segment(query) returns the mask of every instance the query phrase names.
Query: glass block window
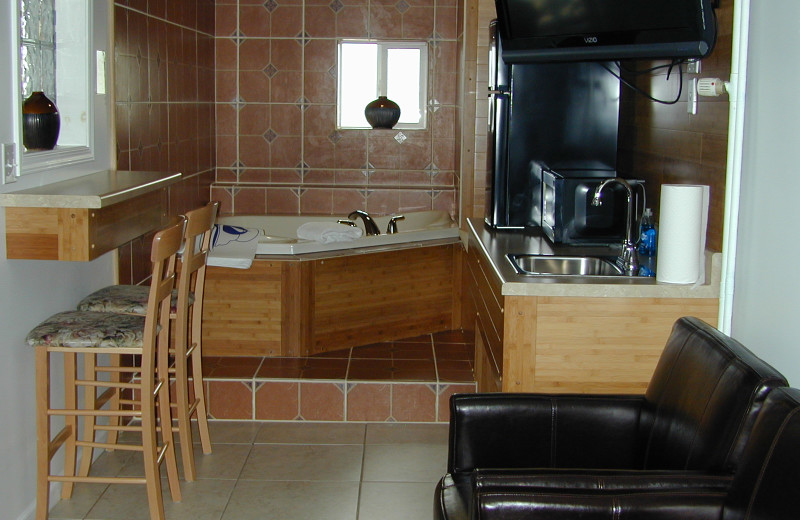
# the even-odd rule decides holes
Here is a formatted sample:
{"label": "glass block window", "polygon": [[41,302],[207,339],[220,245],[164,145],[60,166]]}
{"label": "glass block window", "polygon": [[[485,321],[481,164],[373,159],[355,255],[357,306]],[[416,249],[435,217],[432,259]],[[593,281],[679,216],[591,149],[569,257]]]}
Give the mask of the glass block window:
{"label": "glass block window", "polygon": [[17,0],[20,2],[21,92],[23,100],[35,91],[43,91],[51,100],[56,101],[56,59],[55,0]]}

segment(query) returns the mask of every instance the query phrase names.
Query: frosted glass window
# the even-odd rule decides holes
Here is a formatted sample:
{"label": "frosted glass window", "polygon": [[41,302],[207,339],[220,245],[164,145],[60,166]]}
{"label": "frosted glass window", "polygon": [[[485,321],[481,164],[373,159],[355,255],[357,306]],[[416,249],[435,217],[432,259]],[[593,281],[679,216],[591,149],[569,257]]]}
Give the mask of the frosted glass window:
{"label": "frosted glass window", "polygon": [[339,45],[339,55],[337,105],[338,124],[339,128],[371,128],[364,116],[364,107],[380,95],[385,95],[400,106],[401,114],[399,122],[394,128],[411,129],[424,129],[426,124],[427,84],[427,44],[423,42],[391,42],[341,41]]}
{"label": "frosted glass window", "polygon": [[33,91],[43,91],[51,100],[56,101],[56,69],[55,0],[20,0],[21,74],[21,92],[23,99],[28,97]]}

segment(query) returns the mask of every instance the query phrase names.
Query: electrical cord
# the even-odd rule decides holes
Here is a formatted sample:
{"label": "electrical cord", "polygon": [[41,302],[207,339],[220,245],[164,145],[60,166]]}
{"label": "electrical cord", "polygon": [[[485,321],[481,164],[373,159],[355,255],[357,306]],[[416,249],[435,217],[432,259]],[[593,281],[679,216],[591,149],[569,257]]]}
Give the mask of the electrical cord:
{"label": "electrical cord", "polygon": [[[619,74],[615,72],[606,65],[604,64],[600,64],[603,68],[619,80],[624,85],[638,93],[655,102],[666,105],[673,105],[679,102],[682,95],[683,85],[683,72],[680,64],[685,60],[673,60],[671,64],[654,67],[649,72],[663,68],[669,68],[666,78],[668,82],[673,68],[678,64],[679,80],[679,88],[677,96],[674,100],[662,100],[654,97],[640,88],[627,81]],[[618,67],[622,69],[621,65],[617,63]],[[645,71],[640,72],[645,74]]]}

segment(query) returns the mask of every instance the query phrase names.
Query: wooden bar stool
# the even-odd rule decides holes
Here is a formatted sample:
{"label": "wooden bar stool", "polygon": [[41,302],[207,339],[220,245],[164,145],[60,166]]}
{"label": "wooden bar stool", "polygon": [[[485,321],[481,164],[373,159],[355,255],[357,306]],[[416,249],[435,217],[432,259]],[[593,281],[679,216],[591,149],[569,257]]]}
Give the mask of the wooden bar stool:
{"label": "wooden bar stool", "polygon": [[[181,255],[177,290],[173,292],[171,304],[171,316],[175,323],[173,348],[170,352],[173,356],[174,364],[169,370],[174,379],[174,405],[177,423],[172,430],[178,434],[184,470],[184,477],[188,482],[196,479],[196,473],[192,445],[191,416],[196,415],[202,450],[207,454],[212,451],[208,425],[207,410],[202,373],[202,339],[201,330],[207,253],[210,249],[211,233],[220,203],[211,202],[204,206],[186,213],[187,222],[184,237],[184,249]],[[78,310],[141,315],[146,311],[148,286],[135,285],[113,285],[99,290],[83,299],[78,306]],[[111,400],[111,408],[126,404],[114,396]],[[81,472],[89,463],[85,458],[89,452],[85,452],[81,465]],[[87,418],[86,428],[92,428],[91,418]],[[117,438],[110,436],[109,443],[115,442]],[[189,367],[191,367],[191,384],[189,380]]]}
{"label": "wooden bar stool", "polygon": [[[33,329],[27,336],[27,343],[35,348],[36,374],[37,460],[37,520],[46,520],[49,508],[49,482],[63,482],[62,498],[71,498],[74,482],[141,484],[146,486],[151,520],[163,519],[164,515],[159,466],[165,461],[170,492],[174,501],[181,501],[176,456],[171,428],[161,428],[160,445],[157,436],[157,423],[171,425],[168,370],[169,322],[170,300],[175,281],[176,254],[182,242],[185,218],[177,217],[166,227],[155,234],[151,251],[153,269],[146,314],[142,316],[82,311],[67,311],[52,316]],[[141,452],[144,457],[144,478],[91,476],[76,473],[76,453],[78,446],[85,453],[97,448],[114,448]],[[140,423],[119,424],[119,420],[96,428],[112,431],[141,432],[141,443],[135,444],[99,443],[94,437],[94,431],[79,433],[77,418],[115,417],[126,422],[139,418]],[[65,408],[51,408],[50,356],[54,351],[64,354],[65,386]],[[98,400],[94,398],[98,388],[106,388],[104,396],[126,392],[131,394],[134,408],[98,409],[96,401],[109,401],[107,397]],[[132,367],[114,365],[103,367],[97,364],[98,354],[123,355],[138,355],[139,363]],[[51,459],[63,445],[65,449],[65,468],[63,476],[51,474]],[[76,368],[78,355],[90,358],[93,370],[79,379]],[[54,437],[51,431],[51,416],[64,416],[66,425]],[[92,377],[100,372],[112,373],[111,381],[102,381]],[[78,403],[79,388],[86,394],[83,408]],[[129,374],[122,379],[119,374]]]}

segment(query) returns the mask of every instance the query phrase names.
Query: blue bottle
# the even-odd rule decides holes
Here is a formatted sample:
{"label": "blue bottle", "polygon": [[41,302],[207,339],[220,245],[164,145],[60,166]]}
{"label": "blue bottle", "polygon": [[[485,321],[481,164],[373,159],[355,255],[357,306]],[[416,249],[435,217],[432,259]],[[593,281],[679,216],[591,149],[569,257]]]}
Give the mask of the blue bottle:
{"label": "blue bottle", "polygon": [[657,232],[653,219],[651,208],[646,208],[641,222],[639,247],[638,251],[641,256],[652,257],[656,256]]}

